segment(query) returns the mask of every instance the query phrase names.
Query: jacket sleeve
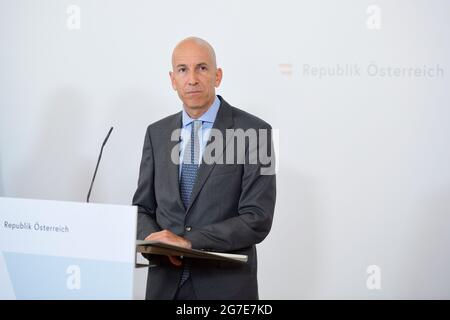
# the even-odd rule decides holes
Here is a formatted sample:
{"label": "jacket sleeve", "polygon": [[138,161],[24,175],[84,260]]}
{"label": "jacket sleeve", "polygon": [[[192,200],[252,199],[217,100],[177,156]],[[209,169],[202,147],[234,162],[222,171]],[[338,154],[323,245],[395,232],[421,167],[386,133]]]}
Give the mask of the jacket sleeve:
{"label": "jacket sleeve", "polygon": [[150,134],[150,127],[148,127],[145,136],[141,162],[137,189],[134,195],[132,203],[138,207],[137,236],[137,240],[144,240],[149,234],[162,230],[156,221],[156,215],[155,215],[157,203],[156,204],[154,185],[154,157]]}
{"label": "jacket sleeve", "polygon": [[[205,226],[198,229],[194,229],[183,236],[187,239],[190,240],[194,249],[201,249],[225,252],[239,250],[254,245],[263,241],[270,231],[272,223],[276,198],[276,184],[275,169],[270,169],[271,174],[260,174],[265,166],[258,161],[256,164],[244,164],[244,168],[241,185],[241,193],[239,201],[238,210],[236,216],[223,221]],[[274,167],[275,163],[274,150],[270,133],[268,137],[271,147],[271,166]],[[263,147],[259,141],[258,148],[265,147],[266,142]],[[271,132],[270,126],[268,131]]]}

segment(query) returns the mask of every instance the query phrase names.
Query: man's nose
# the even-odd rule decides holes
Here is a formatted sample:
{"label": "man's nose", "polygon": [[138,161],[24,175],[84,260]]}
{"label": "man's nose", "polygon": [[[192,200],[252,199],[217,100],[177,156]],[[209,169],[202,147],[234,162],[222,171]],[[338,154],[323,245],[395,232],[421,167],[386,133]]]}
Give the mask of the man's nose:
{"label": "man's nose", "polygon": [[188,84],[192,86],[194,86],[198,84],[198,81],[197,76],[194,71],[190,71],[192,72],[189,72],[188,80]]}

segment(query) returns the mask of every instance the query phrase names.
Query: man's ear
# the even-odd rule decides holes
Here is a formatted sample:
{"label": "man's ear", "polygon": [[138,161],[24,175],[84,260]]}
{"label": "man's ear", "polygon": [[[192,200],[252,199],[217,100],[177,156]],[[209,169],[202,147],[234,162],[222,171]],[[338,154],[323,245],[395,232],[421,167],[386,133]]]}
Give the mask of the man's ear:
{"label": "man's ear", "polygon": [[215,85],[216,88],[219,87],[220,84],[222,79],[223,73],[222,69],[221,68],[217,68],[216,74]]}
{"label": "man's ear", "polygon": [[175,83],[174,76],[172,71],[169,71],[169,74],[171,82],[172,88],[176,91],[177,91]]}

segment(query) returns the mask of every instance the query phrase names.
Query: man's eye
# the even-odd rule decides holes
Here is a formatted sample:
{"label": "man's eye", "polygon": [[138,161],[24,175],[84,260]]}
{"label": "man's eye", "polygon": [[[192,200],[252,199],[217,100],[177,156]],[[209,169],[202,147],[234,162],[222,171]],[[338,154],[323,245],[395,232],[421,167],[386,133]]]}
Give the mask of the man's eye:
{"label": "man's eye", "polygon": [[199,68],[203,71],[206,71],[207,69],[207,67],[206,66],[202,66]]}
{"label": "man's eye", "polygon": [[185,72],[186,69],[184,68],[179,68],[178,71],[181,72]]}

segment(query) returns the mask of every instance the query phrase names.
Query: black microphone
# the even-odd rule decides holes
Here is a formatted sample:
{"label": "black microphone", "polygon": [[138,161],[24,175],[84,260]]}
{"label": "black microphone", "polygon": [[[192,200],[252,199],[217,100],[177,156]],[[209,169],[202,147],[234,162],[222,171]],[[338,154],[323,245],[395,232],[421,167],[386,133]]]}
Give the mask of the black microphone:
{"label": "black microphone", "polygon": [[93,177],[91,182],[87,197],[87,203],[89,203],[89,200],[93,185],[97,172],[98,168],[101,158],[103,150],[104,147],[113,129],[113,127],[112,126],[109,130],[109,131],[103,142],[97,162]]}

